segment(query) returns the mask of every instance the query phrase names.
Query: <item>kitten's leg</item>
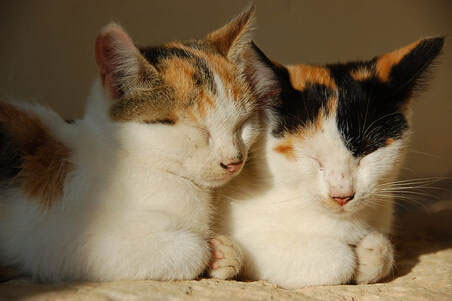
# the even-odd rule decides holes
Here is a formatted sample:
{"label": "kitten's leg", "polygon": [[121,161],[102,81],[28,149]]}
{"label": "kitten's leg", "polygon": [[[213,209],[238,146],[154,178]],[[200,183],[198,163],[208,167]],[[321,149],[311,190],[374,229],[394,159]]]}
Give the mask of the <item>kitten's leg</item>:
{"label": "kitten's leg", "polygon": [[390,241],[382,234],[378,232],[371,232],[360,241],[356,247],[356,253],[358,260],[358,265],[355,277],[355,281],[360,284],[375,283],[388,275],[392,268],[394,260],[393,257],[393,248]]}
{"label": "kitten's leg", "polygon": [[276,284],[284,288],[293,289],[314,285],[334,285],[347,283],[352,279],[356,269],[356,261],[353,248],[344,242],[328,237],[291,235],[287,233],[275,233],[271,234],[267,232],[261,241],[255,234],[252,241],[246,242],[242,242],[244,249],[245,257],[243,269],[241,273],[245,278],[253,280],[266,280]]}
{"label": "kitten's leg", "polygon": [[[81,259],[76,269],[81,270],[75,279],[96,281],[139,280],[149,279],[156,280],[188,280],[197,278],[207,268],[211,255],[207,240],[197,234],[186,231],[165,231],[142,236],[129,237],[116,235],[112,237],[103,236],[90,245]],[[68,279],[74,279],[74,274],[66,270]]]}
{"label": "kitten's leg", "polygon": [[213,278],[222,279],[231,279],[237,276],[240,271],[242,263],[243,256],[240,247],[229,238],[223,235],[217,235],[212,238],[210,242],[212,250],[212,260],[208,272],[209,276]]}

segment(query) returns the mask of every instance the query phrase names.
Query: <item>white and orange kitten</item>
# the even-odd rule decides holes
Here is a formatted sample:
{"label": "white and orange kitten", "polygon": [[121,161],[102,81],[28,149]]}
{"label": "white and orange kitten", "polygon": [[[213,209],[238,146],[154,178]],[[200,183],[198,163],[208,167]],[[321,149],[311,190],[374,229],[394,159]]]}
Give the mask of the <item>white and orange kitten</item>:
{"label": "white and orange kitten", "polygon": [[236,244],[229,241],[229,249],[222,254],[230,269],[228,278],[240,273],[241,277],[254,280],[266,280],[286,288],[298,288],[309,285],[343,284],[353,281],[360,283],[371,283],[379,281],[390,273],[394,261],[393,248],[388,238],[393,220],[393,200],[391,184],[397,176],[410,133],[410,113],[411,101],[415,91],[421,88],[429,68],[443,47],[443,38],[427,38],[368,61],[321,66],[303,65],[282,66],[272,62],[260,52],[261,62],[266,62],[267,68],[258,67],[251,81],[257,84],[277,80],[279,97],[267,111],[267,128],[250,152],[250,158],[241,174],[218,191],[218,210],[217,231],[231,238]]}
{"label": "white and orange kitten", "polygon": [[224,184],[239,173],[260,128],[259,105],[243,74],[250,64],[259,64],[249,52],[255,51],[250,45],[254,11],[253,6],[228,24],[203,39],[169,43],[161,46],[138,49],[126,33],[116,24],[107,25],[99,34],[96,43],[96,58],[101,78],[94,86],[84,118],[72,124],[66,123],[55,113],[41,106],[6,102],[0,103],[0,182],[0,264],[15,266],[26,274],[43,281],[82,280],[103,281],[125,279],[193,279],[205,270],[211,258],[211,189]]}

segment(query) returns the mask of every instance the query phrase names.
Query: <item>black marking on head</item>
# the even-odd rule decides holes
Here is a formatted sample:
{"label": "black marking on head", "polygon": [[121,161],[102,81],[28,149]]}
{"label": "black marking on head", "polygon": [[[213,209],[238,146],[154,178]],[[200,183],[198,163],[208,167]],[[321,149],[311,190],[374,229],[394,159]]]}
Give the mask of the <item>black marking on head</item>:
{"label": "black marking on head", "polygon": [[328,65],[331,75],[334,79],[338,88],[338,96],[336,120],[339,131],[348,149],[352,152],[355,157],[362,157],[386,145],[387,138],[400,139],[408,126],[406,119],[402,111],[401,105],[405,99],[399,97],[395,97],[389,84],[381,82],[374,76],[362,81],[356,81],[350,76],[350,71],[360,68],[368,68],[374,71],[375,64],[375,60],[366,63],[362,62],[344,64]]}
{"label": "black marking on head", "polygon": [[[393,66],[390,72],[390,80],[383,82],[376,76],[376,66],[379,58],[377,57],[367,62],[353,62],[345,64],[335,64],[327,66],[338,88],[337,126],[347,147],[355,157],[362,157],[386,145],[388,139],[400,139],[408,128],[408,123],[405,116],[404,107],[415,91],[425,87],[425,83],[429,68],[434,60],[439,54],[444,42],[444,38],[436,38],[422,40],[418,45]],[[352,71],[365,68],[373,75],[364,80],[356,81],[349,75]]]}
{"label": "black marking on head", "polygon": [[272,130],[272,134],[276,137],[282,137],[286,132],[290,133],[294,133],[301,128],[311,125],[316,121],[322,111],[326,114],[329,114],[328,102],[335,94],[334,90],[324,85],[315,83],[306,83],[305,88],[301,91],[295,89],[291,84],[288,70],[284,67],[280,66],[275,72],[281,86],[280,101],[273,104],[272,109],[277,115],[277,123]]}
{"label": "black marking on head", "polygon": [[[345,144],[355,157],[362,157],[386,145],[388,141],[400,139],[408,128],[408,123],[405,115],[407,103],[415,91],[423,88],[430,67],[440,52],[445,38],[434,38],[423,40],[398,61],[393,64],[389,61],[390,70],[389,79],[379,77],[377,67],[380,60],[391,59],[401,52],[396,52],[366,61],[325,65],[335,83],[337,91],[322,85],[306,82],[303,91],[297,91],[291,84],[288,70],[284,67],[274,64],[273,68],[281,86],[280,102],[272,105],[272,109],[276,114],[277,123],[273,129],[272,134],[277,137],[284,136],[285,132],[292,133],[303,127],[310,126],[319,115],[321,109],[328,115],[328,101],[331,96],[337,97],[336,118],[337,127]],[[363,75],[353,77],[352,74],[360,74],[361,71]]]}
{"label": "black marking on head", "polygon": [[146,59],[150,63],[155,66],[157,66],[164,60],[172,57],[176,57],[184,59],[190,59],[195,58],[193,54],[181,48],[173,47],[148,47],[144,48],[139,48],[141,53]]}
{"label": "black marking on head", "polygon": [[214,94],[216,94],[216,86],[214,81],[214,77],[212,72],[209,68],[207,63],[204,58],[199,57],[192,53],[184,49],[175,47],[148,47],[146,48],[140,48],[140,52],[146,59],[150,63],[158,69],[161,64],[165,59],[169,59],[173,57],[184,59],[188,61],[193,65],[195,69],[195,73],[193,77],[196,86],[201,86],[205,84],[208,89]]}
{"label": "black marking on head", "polygon": [[209,69],[205,60],[201,58],[196,57],[195,61],[194,62],[195,70],[198,72],[195,72],[194,76],[194,80],[196,85],[200,85],[204,82],[205,82],[209,90],[214,94],[217,92],[213,74],[211,70]]}
{"label": "black marking on head", "polygon": [[426,88],[426,84],[430,77],[431,69],[435,64],[435,60],[441,52],[444,42],[444,37],[438,37],[436,38],[426,39],[422,41],[397,64],[392,69],[390,75],[391,80],[390,83],[394,94],[401,94],[397,97],[407,99],[413,95],[413,93],[422,91]]}
{"label": "black marking on head", "polygon": [[305,88],[301,91],[294,89],[287,90],[283,88],[281,95],[282,103],[278,106],[274,107],[279,116],[278,120],[279,122],[272,132],[275,137],[280,137],[284,135],[284,131],[292,134],[300,129],[314,124],[322,110],[325,114],[329,114],[328,103],[329,99],[334,95],[334,91],[330,88],[324,85],[319,84],[307,83]]}

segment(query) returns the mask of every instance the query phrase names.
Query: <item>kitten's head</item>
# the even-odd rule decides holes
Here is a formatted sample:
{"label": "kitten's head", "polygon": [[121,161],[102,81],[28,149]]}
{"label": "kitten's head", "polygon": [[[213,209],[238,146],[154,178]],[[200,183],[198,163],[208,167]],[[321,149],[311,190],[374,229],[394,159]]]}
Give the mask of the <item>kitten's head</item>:
{"label": "kitten's head", "polygon": [[429,68],[442,49],[444,38],[427,38],[368,61],[334,64],[324,66],[296,65],[285,67],[266,61],[275,71],[280,81],[281,89],[280,101],[272,106],[270,137],[271,153],[270,167],[277,178],[294,189],[302,189],[311,203],[336,212],[354,212],[371,204],[376,205],[378,200],[387,197],[387,190],[382,185],[395,177],[397,173],[409,132],[410,103],[414,93],[420,89],[425,81]]}
{"label": "kitten's head", "polygon": [[99,34],[96,43],[96,58],[103,87],[109,97],[108,109],[109,121],[114,124],[121,143],[129,150],[147,156],[148,160],[173,173],[186,177],[203,186],[214,187],[223,184],[240,171],[247,156],[249,148],[254,141],[260,126],[259,109],[261,105],[253,87],[249,85],[243,73],[252,65],[260,63],[252,53],[254,49],[250,46],[254,15],[254,6],[250,8],[221,28],[209,34],[203,39],[169,43],[156,47],[137,48],[129,36],[116,24],[107,25]]}

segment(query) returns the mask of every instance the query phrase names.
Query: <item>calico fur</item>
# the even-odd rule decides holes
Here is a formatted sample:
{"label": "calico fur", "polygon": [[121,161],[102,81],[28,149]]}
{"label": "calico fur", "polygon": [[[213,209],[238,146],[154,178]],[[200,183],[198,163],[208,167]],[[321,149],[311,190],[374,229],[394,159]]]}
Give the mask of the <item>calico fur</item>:
{"label": "calico fur", "polygon": [[[427,38],[368,61],[332,64],[323,66],[301,65],[283,66],[270,60],[255,47],[262,60],[273,73],[272,90],[280,96],[271,102],[267,110],[266,129],[250,152],[252,158],[240,176],[218,190],[216,200],[221,212],[216,221],[217,231],[229,237],[242,249],[243,255],[231,254],[243,279],[266,280],[285,288],[298,288],[309,285],[345,284],[350,282],[371,283],[379,281],[390,273],[394,259],[392,244],[388,239],[393,223],[393,196],[391,192],[392,183],[397,177],[410,134],[410,104],[415,92],[420,89],[432,64],[443,46],[443,38]],[[265,82],[265,75],[255,80]],[[275,86],[275,76],[279,84]]]}
{"label": "calico fur", "polygon": [[249,45],[255,7],[250,7],[231,22],[203,39],[187,42],[173,42],[161,46],[138,49],[120,26],[112,23],[103,28],[96,39],[96,56],[100,77],[93,87],[84,118],[72,123],[66,122],[53,112],[41,106],[0,102],[1,173],[0,208],[0,264],[17,266],[23,273],[43,281],[85,280],[104,281],[127,279],[148,279],[167,280],[195,278],[206,269],[211,257],[209,242],[213,235],[211,228],[211,189],[224,184],[239,173],[260,128],[260,106],[254,87],[249,86],[243,73],[247,65],[260,62],[240,58],[250,51],[255,51]]}

